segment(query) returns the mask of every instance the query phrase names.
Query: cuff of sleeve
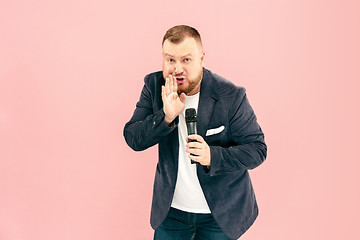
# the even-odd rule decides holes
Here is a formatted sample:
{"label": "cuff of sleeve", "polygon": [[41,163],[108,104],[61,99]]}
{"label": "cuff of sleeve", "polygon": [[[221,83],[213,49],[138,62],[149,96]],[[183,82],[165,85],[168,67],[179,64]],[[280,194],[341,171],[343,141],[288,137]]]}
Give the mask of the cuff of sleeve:
{"label": "cuff of sleeve", "polygon": [[222,158],[221,147],[217,146],[210,146],[210,150],[211,158],[210,168],[208,169],[208,173],[210,176],[214,176],[225,173],[225,171],[221,169],[221,160]]}
{"label": "cuff of sleeve", "polygon": [[179,122],[179,118],[177,116],[169,125],[169,127],[165,122],[165,114],[162,108],[161,111],[161,115],[158,116],[161,116],[161,119],[158,120],[161,120],[167,127],[171,128],[175,128],[178,124]]}

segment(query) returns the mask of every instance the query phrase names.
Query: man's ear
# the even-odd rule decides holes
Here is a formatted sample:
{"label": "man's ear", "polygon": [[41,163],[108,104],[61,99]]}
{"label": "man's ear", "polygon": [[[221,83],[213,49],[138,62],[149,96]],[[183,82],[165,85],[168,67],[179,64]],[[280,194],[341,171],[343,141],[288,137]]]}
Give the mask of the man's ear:
{"label": "man's ear", "polygon": [[203,67],[204,67],[204,63],[205,53],[206,52],[202,51],[201,62]]}

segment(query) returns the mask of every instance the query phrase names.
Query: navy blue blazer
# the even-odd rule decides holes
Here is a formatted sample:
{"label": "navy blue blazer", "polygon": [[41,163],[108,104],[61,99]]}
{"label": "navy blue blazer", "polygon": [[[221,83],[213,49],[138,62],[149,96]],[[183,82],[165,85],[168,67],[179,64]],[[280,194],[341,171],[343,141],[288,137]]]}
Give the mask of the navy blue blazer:
{"label": "navy blue blazer", "polygon": [[[214,219],[227,236],[233,239],[237,239],[252,225],[258,214],[258,208],[248,170],[255,168],[266,159],[267,147],[264,141],[264,136],[246,96],[245,89],[234,84],[204,68],[199,97],[197,129],[198,134],[202,136],[210,147],[211,155],[211,163],[210,170],[198,164],[197,171],[199,181]],[[151,214],[151,225],[156,230],[166,217],[171,206],[177,178],[179,146],[177,125],[178,118],[174,120],[176,124],[171,127],[167,126],[164,119],[163,105],[161,95],[161,87],[165,82],[161,71],[146,75],[144,86],[132,117],[129,122],[125,125],[123,134],[128,145],[136,151],[142,151],[158,143],[159,153],[155,176]],[[206,136],[207,130],[221,127],[225,128],[219,133]]]}

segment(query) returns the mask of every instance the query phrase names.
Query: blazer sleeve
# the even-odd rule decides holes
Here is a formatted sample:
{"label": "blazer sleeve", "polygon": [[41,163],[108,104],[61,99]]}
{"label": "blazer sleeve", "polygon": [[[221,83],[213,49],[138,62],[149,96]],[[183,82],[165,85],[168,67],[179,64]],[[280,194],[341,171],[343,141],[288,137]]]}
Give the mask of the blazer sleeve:
{"label": "blazer sleeve", "polygon": [[265,160],[267,153],[267,147],[264,140],[264,135],[258,123],[254,112],[248,101],[244,88],[240,88],[235,98],[236,100],[231,101],[231,105],[229,107],[229,118],[230,142],[229,146],[210,146],[211,156],[210,176],[241,170],[247,170],[252,169],[260,165]]}
{"label": "blazer sleeve", "polygon": [[[143,88],[141,94],[140,98],[136,105],[136,108],[130,121],[126,123],[123,132],[124,137],[126,142],[133,150],[137,151],[141,151],[146,149],[158,143],[162,138],[166,137],[169,133],[175,129],[174,124],[171,124],[172,127],[170,127],[165,123],[164,118],[164,113],[161,105],[161,109],[159,105],[159,107],[155,108],[154,94],[156,90],[156,84],[151,84],[150,80],[156,80],[154,79],[150,79],[149,75],[145,77],[145,83]],[[153,111],[158,108],[159,110]]]}

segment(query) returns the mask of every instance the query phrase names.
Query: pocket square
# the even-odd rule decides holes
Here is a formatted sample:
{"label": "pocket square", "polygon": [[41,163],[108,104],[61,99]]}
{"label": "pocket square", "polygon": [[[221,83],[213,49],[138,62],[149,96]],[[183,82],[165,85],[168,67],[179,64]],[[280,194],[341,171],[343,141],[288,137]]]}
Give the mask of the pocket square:
{"label": "pocket square", "polygon": [[217,128],[212,129],[208,129],[206,133],[206,136],[209,136],[217,134],[221,132],[225,129],[225,126],[221,125],[223,126],[221,126]]}

